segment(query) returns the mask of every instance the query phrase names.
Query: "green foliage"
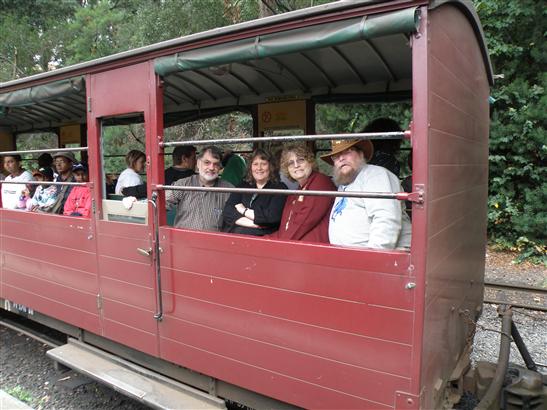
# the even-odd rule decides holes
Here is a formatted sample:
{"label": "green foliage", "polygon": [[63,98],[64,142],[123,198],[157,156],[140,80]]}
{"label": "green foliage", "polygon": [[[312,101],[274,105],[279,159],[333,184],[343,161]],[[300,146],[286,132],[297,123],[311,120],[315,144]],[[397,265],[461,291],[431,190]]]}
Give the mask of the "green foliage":
{"label": "green foliage", "polygon": [[72,2],[52,0],[28,0],[24,1],[8,0],[0,0],[0,56],[0,82],[49,70],[57,65],[62,63],[64,54],[64,46],[68,40],[68,33],[65,27],[66,23],[72,15],[76,7],[76,3]]}
{"label": "green foliage", "polygon": [[491,94],[495,101],[493,105],[490,132],[490,173],[489,218],[489,237],[494,244],[501,248],[507,248],[521,252],[521,257],[547,262],[546,232],[547,228],[547,212],[545,206],[547,202],[547,137],[545,129],[545,114],[547,107],[545,92],[547,76],[540,67],[545,67],[544,33],[546,10],[540,3],[530,0],[515,2],[504,2],[496,0],[475,1],[485,33],[495,72],[499,75]]}
{"label": "green foliage", "polygon": [[127,49],[127,45],[122,45],[118,39],[118,31],[120,26],[126,18],[126,14],[121,10],[113,7],[110,0],[99,0],[94,6],[79,8],[74,15],[74,19],[69,25],[68,29],[71,34],[72,40],[67,46],[69,56],[67,63],[71,64],[105,56]]}
{"label": "green foliage", "polygon": [[33,399],[31,394],[23,388],[20,386],[16,386],[12,388],[11,388],[6,391],[7,394],[14,397],[19,400],[26,403],[30,403]]}
{"label": "green foliage", "polygon": [[[341,132],[361,132],[367,124],[378,118],[390,118],[396,121],[400,125],[401,129],[407,129],[411,119],[411,103],[370,104],[325,104],[316,106],[316,130],[318,134],[323,134]],[[398,156],[399,163],[401,164],[401,178],[405,177],[411,173],[408,164],[409,150],[410,146],[408,141],[404,141],[401,145],[401,149]],[[320,170],[330,174],[330,167],[323,161],[319,161]],[[329,146],[329,141],[322,141],[315,145],[322,150],[326,150]]]}

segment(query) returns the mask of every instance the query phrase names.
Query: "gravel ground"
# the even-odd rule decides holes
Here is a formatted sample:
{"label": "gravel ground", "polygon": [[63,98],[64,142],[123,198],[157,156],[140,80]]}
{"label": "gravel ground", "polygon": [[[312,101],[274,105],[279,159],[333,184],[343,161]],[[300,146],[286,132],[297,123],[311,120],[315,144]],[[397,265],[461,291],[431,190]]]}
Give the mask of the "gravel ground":
{"label": "gravel ground", "polygon": [[[59,372],[55,370],[52,361],[44,354],[50,347],[0,325],[0,389],[25,402],[35,409],[49,409],[53,410],[70,409],[101,409],[144,410],[149,408],[110,389],[70,370]],[[487,279],[513,283],[547,287],[547,273],[544,267],[528,264],[512,265],[512,254],[489,252],[487,256]],[[532,312],[514,308],[514,320],[535,361],[547,365],[547,314],[539,312]],[[475,343],[472,360],[497,361],[501,323],[496,314],[496,305],[485,305],[475,338]],[[511,362],[523,364],[517,350],[512,343]],[[547,372],[544,367],[542,371]]]}
{"label": "gravel ground", "polygon": [[[525,285],[547,288],[547,270],[544,266],[527,263],[519,264],[514,264],[513,260],[516,255],[505,253],[489,251],[486,256],[486,280]],[[547,313],[517,308],[513,308],[513,319],[532,357],[536,363],[547,364]],[[478,323],[478,328],[475,337],[472,359],[476,361],[481,360],[495,362],[498,356],[499,350],[501,323],[496,310],[498,305],[484,304],[483,313]],[[511,343],[510,361],[517,364],[525,365],[514,343]],[[547,372],[547,368],[542,368],[542,372]]]}
{"label": "gravel ground", "polygon": [[54,369],[53,362],[45,354],[50,347],[26,336],[0,325],[0,389],[24,402],[35,409],[69,410],[78,409],[109,409],[132,410],[145,410],[150,408],[110,389],[70,370],[59,372]]}

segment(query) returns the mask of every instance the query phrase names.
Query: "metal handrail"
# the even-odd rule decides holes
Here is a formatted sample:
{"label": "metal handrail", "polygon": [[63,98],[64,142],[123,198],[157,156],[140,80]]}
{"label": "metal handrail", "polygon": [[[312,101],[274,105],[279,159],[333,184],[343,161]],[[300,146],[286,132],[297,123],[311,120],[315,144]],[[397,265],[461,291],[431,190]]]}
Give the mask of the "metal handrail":
{"label": "metal handrail", "polygon": [[393,139],[411,139],[411,130],[395,132],[354,133],[350,134],[334,134],[312,135],[273,136],[269,137],[240,138],[218,139],[165,142],[159,142],[160,147],[198,145],[218,145],[238,143],[261,142],[311,141],[322,140],[350,140],[359,139],[363,140],[376,139],[384,140]]}
{"label": "metal handrail", "polygon": [[15,151],[6,151],[0,152],[0,156],[23,154],[42,153],[53,153],[62,152],[83,151],[87,151],[89,147],[75,147],[71,148],[59,148],[31,150]]}
{"label": "metal handrail", "polygon": [[160,246],[159,233],[159,214],[157,204],[157,200],[158,196],[157,192],[153,192],[151,199],[147,200],[153,206],[154,212],[153,218],[154,220],[154,249],[153,256],[155,265],[157,301],[157,305],[158,309],[154,315],[154,319],[158,321],[162,321],[163,317],[163,304],[162,297],[161,274],[161,264],[160,257],[162,250]]}
{"label": "metal handrail", "polygon": [[70,186],[87,186],[91,187],[93,183],[87,182],[66,182],[44,181],[0,181],[0,186],[1,184],[28,185],[47,185]]}
{"label": "metal handrail", "polygon": [[241,193],[245,193],[271,195],[291,195],[314,196],[342,197],[365,198],[386,199],[407,200],[416,201],[412,198],[423,193],[417,192],[409,193],[405,192],[393,193],[371,192],[349,191],[329,191],[307,190],[273,189],[268,189],[225,187],[180,186],[167,185],[154,185],[154,189],[165,190],[203,192]]}

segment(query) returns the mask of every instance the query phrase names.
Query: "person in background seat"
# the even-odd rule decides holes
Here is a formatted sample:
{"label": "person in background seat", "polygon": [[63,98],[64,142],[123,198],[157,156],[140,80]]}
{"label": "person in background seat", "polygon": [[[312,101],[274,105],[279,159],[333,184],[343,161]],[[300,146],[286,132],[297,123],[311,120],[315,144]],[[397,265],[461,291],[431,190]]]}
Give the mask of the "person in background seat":
{"label": "person in background seat", "polygon": [[185,146],[176,146],[172,153],[173,165],[165,170],[165,185],[171,185],[178,180],[184,178],[191,176],[195,174],[196,160],[196,147],[192,145]]}
{"label": "person in background seat", "polygon": [[[17,154],[15,155],[5,155],[3,161],[4,168],[8,174],[5,179],[6,182],[15,181],[19,182],[32,181],[33,179],[32,174],[28,171],[23,169],[21,165],[22,157]],[[22,194],[27,188],[25,184],[2,184],[2,192],[1,190],[2,204],[3,208],[8,209],[17,209],[19,200]]]}
{"label": "person in background seat", "polygon": [[[328,223],[331,208],[335,197],[317,196],[289,195],[285,203],[279,230],[270,235],[270,239],[299,240],[311,242],[329,243],[328,234]],[[301,144],[286,147],[281,154],[281,172],[293,181],[297,182],[300,190],[336,191],[336,188],[330,178],[318,171],[314,153],[307,145]]]}
{"label": "person in background seat", "polygon": [[49,153],[42,153],[37,159],[38,164],[38,168],[50,168],[52,169],[54,178],[58,175],[56,175],[56,171],[53,161],[54,163],[53,158]]}
{"label": "person in background seat", "polygon": [[[36,189],[34,194],[30,201],[27,202],[27,210],[35,212],[50,212],[57,199],[57,186],[53,185],[39,185]],[[34,179],[38,181],[53,181],[54,177],[53,171],[51,167],[43,167],[33,172]]]}
{"label": "person in background seat", "polygon": [[[275,232],[279,227],[283,209],[286,199],[286,195],[253,194],[241,193],[231,193],[224,209],[224,215],[225,231],[235,233],[259,236],[263,236]],[[272,155],[262,149],[258,149],[253,152],[249,165],[246,179],[237,187],[242,188],[275,189],[287,189],[286,185],[279,182]]]}
{"label": "person in background seat", "polygon": [[[396,156],[399,151],[401,143],[401,139],[384,139],[382,140],[373,140],[374,152],[372,157],[368,163],[372,165],[382,166],[400,178],[400,165]],[[387,118],[377,118],[367,125],[363,131],[365,133],[394,132],[398,132],[402,131],[399,125],[394,120]]]}
{"label": "person in background seat", "polygon": [[247,168],[246,161],[240,155],[236,154],[231,151],[227,151],[224,155],[222,161],[223,170],[221,175],[221,179],[230,182],[232,185],[237,186],[241,183],[247,172]]}
{"label": "person in background seat", "polygon": [[[222,214],[226,201],[230,194],[218,192],[199,192],[166,190],[166,203],[168,209],[176,209],[174,227],[208,231],[220,231],[223,219]],[[197,158],[197,164],[198,174],[178,180],[171,185],[176,186],[227,187],[234,188],[229,182],[219,180],[219,174],[221,167],[222,152],[217,146],[207,146],[201,151]]]}
{"label": "person in background seat", "polygon": [[125,157],[127,167],[119,176],[115,189],[115,195],[123,195],[122,190],[127,187],[132,187],[142,185],[143,181],[139,173],[143,172],[145,168],[146,158],[145,153],[139,150],[130,150]]}
{"label": "person in background seat", "polygon": [[[411,225],[402,203],[395,199],[353,198],[345,197],[337,197],[332,208],[329,221],[329,240],[331,244],[346,246],[364,247],[381,249],[410,248]],[[392,173],[383,167],[367,164],[367,160],[372,157],[373,147],[369,140],[356,140],[350,141],[339,140],[331,142],[331,152],[320,157],[333,166],[334,180],[338,187],[338,191],[344,191],[397,193],[402,191],[399,179]]]}
{"label": "person in background seat", "polygon": [[[92,198],[90,188],[87,186],[74,186],[71,191],[65,203],[63,214],[70,216],[79,216],[89,218],[91,213]],[[75,177],[76,182],[82,183],[83,182],[88,182],[88,170],[86,164],[75,164],[72,171]]]}

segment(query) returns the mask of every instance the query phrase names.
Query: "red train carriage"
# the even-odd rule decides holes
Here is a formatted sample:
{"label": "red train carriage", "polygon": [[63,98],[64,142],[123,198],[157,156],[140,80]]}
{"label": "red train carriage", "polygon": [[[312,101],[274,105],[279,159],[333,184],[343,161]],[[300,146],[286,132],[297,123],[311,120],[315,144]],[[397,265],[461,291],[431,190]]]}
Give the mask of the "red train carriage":
{"label": "red train carriage", "polygon": [[[91,219],[0,209],[0,296],[6,309],[24,306],[29,316],[78,338],[82,345],[94,346],[214,396],[253,407],[296,406],[311,408],[435,408],[441,403],[448,382],[459,377],[457,364],[464,363],[472,329],[467,315],[478,316],[482,305],[486,222],[490,65],[478,18],[467,1],[396,1],[338,2],[180,38],[0,85],[0,125],[2,151],[13,151],[19,134],[47,130],[59,134],[59,144],[88,157],[94,208]],[[168,126],[237,110],[249,112],[255,122],[252,143],[275,140],[260,136],[258,115],[265,102],[299,99],[306,115],[301,139],[313,139],[315,107],[321,103],[410,101],[413,121],[409,131],[413,162],[412,193],[397,196],[412,201],[412,242],[410,251],[378,251],[179,229],[168,226],[165,215],[164,155],[168,146],[192,143],[187,140],[167,143],[163,133]],[[112,125],[140,123],[145,134],[148,202],[127,210],[106,194],[104,141]],[[147,402],[147,393],[140,395],[128,388],[128,393]],[[380,135],[359,134],[364,139]]]}

